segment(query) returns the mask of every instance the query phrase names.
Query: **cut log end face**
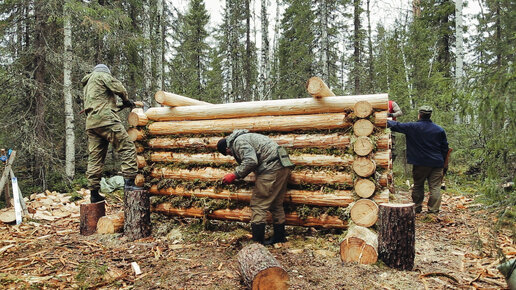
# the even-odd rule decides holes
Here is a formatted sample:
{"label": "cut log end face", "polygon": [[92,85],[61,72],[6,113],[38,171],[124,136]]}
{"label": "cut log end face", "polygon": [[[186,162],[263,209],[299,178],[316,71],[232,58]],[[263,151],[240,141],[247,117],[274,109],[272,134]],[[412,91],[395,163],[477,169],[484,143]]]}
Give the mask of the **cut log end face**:
{"label": "cut log end face", "polygon": [[372,114],[373,110],[373,108],[371,104],[369,102],[365,101],[358,101],[354,106],[354,111],[355,115],[359,118],[365,118]]}
{"label": "cut log end face", "polygon": [[371,264],[375,263],[378,259],[378,255],[376,251],[373,246],[369,245],[362,239],[355,237],[351,237],[346,239],[342,242],[340,246],[340,250],[341,260],[344,262],[357,262],[361,264]]}
{"label": "cut log end face", "polygon": [[369,120],[363,119],[359,119],[361,120],[356,121],[353,126],[353,130],[355,135],[360,137],[361,136],[368,136],[373,133],[374,127],[374,126]]}
{"label": "cut log end face", "polygon": [[356,154],[360,156],[365,156],[371,153],[373,149],[373,144],[371,140],[367,137],[365,136],[361,136],[354,142],[353,147]]}
{"label": "cut log end face", "polygon": [[374,182],[368,179],[359,179],[356,183],[354,188],[357,195],[363,198],[367,198],[371,197],[374,193],[376,188],[376,186]]}
{"label": "cut log end face", "polygon": [[350,213],[351,218],[355,224],[365,227],[369,227],[375,224],[378,218],[378,214],[379,210],[378,205],[374,201],[367,199],[361,199],[356,202],[352,207]]}
{"label": "cut log end face", "polygon": [[357,157],[353,162],[353,169],[357,175],[361,176],[362,177],[368,177],[372,175],[375,171],[376,170],[376,166],[375,162],[365,157]]}
{"label": "cut log end face", "polygon": [[279,289],[283,290],[289,289],[289,277],[286,271],[279,267],[273,267],[264,270],[257,274],[252,284],[252,290],[265,289]]}

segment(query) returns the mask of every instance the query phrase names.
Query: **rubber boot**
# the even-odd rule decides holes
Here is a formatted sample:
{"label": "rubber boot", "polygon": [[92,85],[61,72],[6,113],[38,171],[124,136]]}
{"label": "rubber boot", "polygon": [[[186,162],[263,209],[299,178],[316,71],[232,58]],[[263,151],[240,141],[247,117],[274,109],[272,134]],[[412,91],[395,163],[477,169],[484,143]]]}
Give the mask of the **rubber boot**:
{"label": "rubber boot", "polygon": [[90,197],[90,202],[93,203],[101,202],[105,200],[105,198],[104,197],[100,195],[98,190],[91,190]]}
{"label": "rubber boot", "polygon": [[282,224],[273,224],[274,234],[273,232],[273,237],[265,242],[264,244],[267,245],[271,245],[277,243],[282,243],[286,242],[285,224],[284,223]]}
{"label": "rubber boot", "polygon": [[124,181],[125,181],[124,188],[125,191],[130,191],[143,190],[143,187],[136,186],[134,182],[134,178],[125,178]]}
{"label": "rubber boot", "polygon": [[264,243],[265,231],[265,226],[267,226],[263,223],[259,223],[261,224],[251,224],[252,234],[252,240],[258,243],[262,244]]}

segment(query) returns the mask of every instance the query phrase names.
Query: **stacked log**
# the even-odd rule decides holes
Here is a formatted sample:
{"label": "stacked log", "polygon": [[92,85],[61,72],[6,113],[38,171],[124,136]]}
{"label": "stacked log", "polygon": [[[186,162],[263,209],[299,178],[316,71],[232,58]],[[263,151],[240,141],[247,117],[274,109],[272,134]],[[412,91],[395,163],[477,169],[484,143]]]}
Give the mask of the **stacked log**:
{"label": "stacked log", "polygon": [[244,129],[266,135],[288,150],[292,161],[296,166],[292,171],[285,200],[287,225],[316,226],[331,228],[347,228],[350,216],[354,223],[367,228],[375,223],[378,215],[378,204],[389,202],[389,187],[392,183],[390,143],[390,135],[386,132],[388,96],[384,94],[353,96],[334,96],[327,91],[315,94],[313,98],[275,100],[226,104],[200,104],[195,100],[160,91],[154,98],[166,107],[149,108],[145,113],[140,109],[133,110],[129,117],[132,127],[128,132],[137,148],[140,173],[135,181],[137,185],[145,187],[152,196],[152,211],[168,215],[239,221],[250,221],[249,202],[255,177],[251,174],[231,185],[223,185],[220,181],[225,174],[232,172],[237,165],[233,157],[220,155],[215,147],[219,140],[236,129]]}

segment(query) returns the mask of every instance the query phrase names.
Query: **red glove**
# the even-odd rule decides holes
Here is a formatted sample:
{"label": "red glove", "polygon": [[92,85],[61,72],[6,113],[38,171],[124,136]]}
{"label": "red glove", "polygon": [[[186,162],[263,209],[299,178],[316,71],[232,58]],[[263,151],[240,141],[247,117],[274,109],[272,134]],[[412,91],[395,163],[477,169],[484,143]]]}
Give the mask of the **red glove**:
{"label": "red glove", "polygon": [[226,175],[225,175],[222,181],[223,183],[230,184],[238,177],[233,173],[231,173]]}

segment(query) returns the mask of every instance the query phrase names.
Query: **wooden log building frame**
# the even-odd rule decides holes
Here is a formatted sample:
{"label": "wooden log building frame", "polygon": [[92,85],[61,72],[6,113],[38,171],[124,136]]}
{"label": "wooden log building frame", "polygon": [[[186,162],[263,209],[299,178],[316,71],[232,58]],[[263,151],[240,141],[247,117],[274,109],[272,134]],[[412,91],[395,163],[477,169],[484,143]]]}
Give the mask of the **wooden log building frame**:
{"label": "wooden log building frame", "polygon": [[224,175],[232,171],[236,165],[234,158],[218,154],[216,144],[219,139],[230,134],[235,129],[244,129],[267,135],[288,150],[295,167],[292,172],[285,201],[285,207],[288,225],[315,226],[330,228],[347,228],[349,219],[357,218],[356,224],[367,227],[375,224],[378,214],[378,204],[387,203],[389,199],[389,188],[392,183],[392,163],[390,149],[390,134],[386,131],[388,100],[387,94],[349,96],[317,95],[312,98],[275,100],[226,104],[209,104],[164,92],[157,92],[156,100],[167,106],[151,108],[144,112],[140,109],[133,110],[129,117],[131,128],[128,133],[137,146],[139,173],[136,184],[145,187],[151,196],[151,210],[162,214],[189,217],[201,217],[211,219],[248,221],[250,217],[249,203],[254,179],[253,174],[231,185],[223,185],[220,181]]}

